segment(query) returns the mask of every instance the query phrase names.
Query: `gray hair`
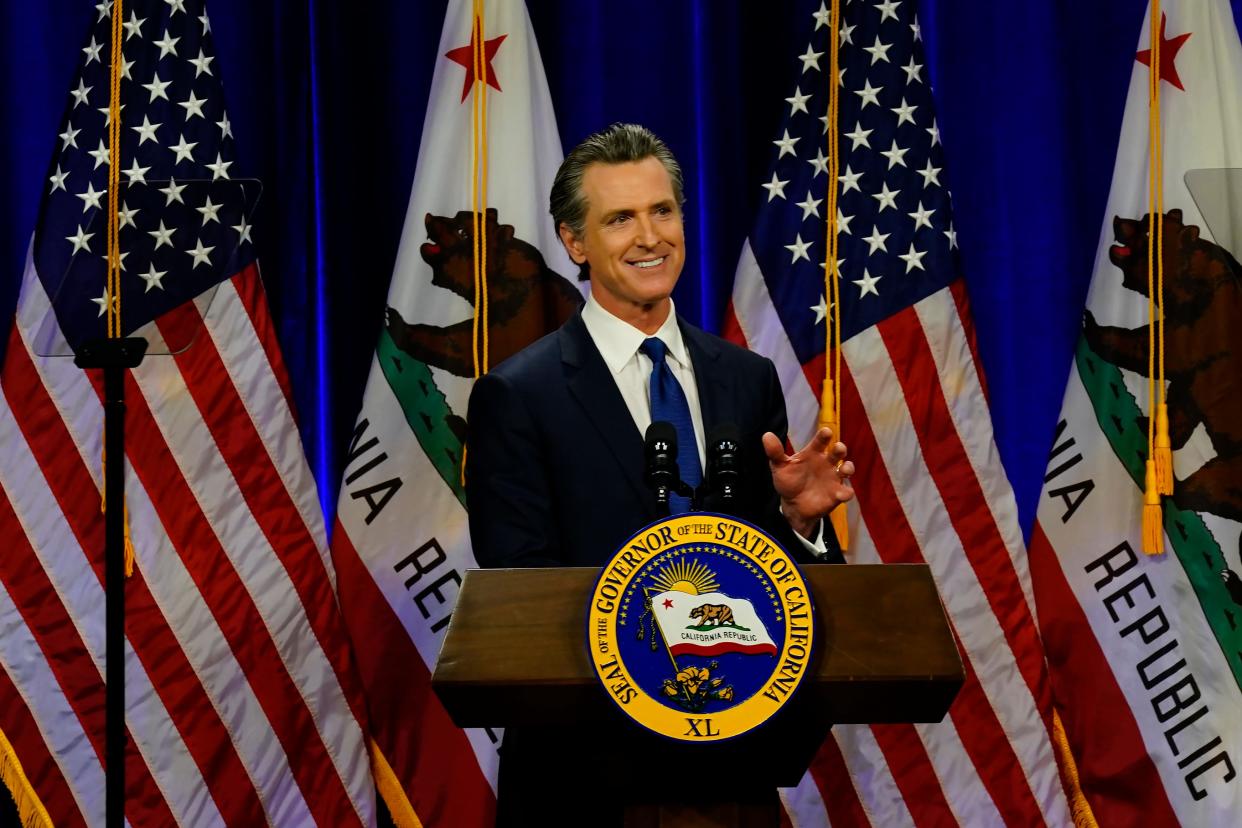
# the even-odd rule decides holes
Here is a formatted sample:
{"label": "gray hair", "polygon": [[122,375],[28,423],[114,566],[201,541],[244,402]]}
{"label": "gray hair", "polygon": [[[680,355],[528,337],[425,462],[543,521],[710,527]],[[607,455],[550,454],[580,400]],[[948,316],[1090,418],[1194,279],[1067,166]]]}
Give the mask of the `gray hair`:
{"label": "gray hair", "polygon": [[582,181],[587,168],[594,163],[617,164],[640,161],[652,157],[660,161],[668,173],[678,205],[685,203],[683,175],[679,164],[666,144],[650,130],[640,125],[625,123],[615,123],[607,128],[589,136],[567,154],[555,177],[550,196],[550,210],[557,233],[563,223],[567,226],[577,239],[583,236],[588,205],[582,189]]}

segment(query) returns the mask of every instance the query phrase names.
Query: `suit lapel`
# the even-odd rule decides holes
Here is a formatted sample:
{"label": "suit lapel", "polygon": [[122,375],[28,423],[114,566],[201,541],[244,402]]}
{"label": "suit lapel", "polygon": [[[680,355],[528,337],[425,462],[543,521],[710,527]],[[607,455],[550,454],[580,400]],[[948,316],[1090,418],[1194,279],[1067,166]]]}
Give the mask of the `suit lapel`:
{"label": "suit lapel", "polygon": [[680,328],[688,349],[694,369],[696,386],[698,391],[705,436],[711,431],[713,426],[723,422],[736,422],[736,399],[731,387],[731,378],[728,372],[720,369],[719,362],[721,355],[720,344],[701,330],[678,319]]}
{"label": "suit lapel", "polygon": [[643,441],[607,365],[595,346],[582,320],[580,309],[559,329],[562,363],[570,393],[586,412],[587,419],[611,452],[625,478],[648,509],[651,518],[655,517],[654,498],[643,481]]}

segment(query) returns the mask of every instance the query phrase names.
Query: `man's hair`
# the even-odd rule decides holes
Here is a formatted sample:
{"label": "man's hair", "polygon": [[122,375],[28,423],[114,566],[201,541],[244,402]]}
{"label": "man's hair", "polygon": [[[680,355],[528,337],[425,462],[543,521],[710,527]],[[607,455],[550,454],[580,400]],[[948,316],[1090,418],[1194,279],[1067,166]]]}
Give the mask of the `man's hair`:
{"label": "man's hair", "polygon": [[637,124],[615,123],[607,128],[589,136],[567,154],[555,177],[550,196],[550,211],[558,234],[562,223],[567,225],[576,238],[581,238],[584,232],[588,205],[582,189],[582,181],[587,168],[594,163],[617,164],[640,161],[654,156],[668,172],[678,206],[685,202],[682,171],[679,164],[665,143],[649,129]]}

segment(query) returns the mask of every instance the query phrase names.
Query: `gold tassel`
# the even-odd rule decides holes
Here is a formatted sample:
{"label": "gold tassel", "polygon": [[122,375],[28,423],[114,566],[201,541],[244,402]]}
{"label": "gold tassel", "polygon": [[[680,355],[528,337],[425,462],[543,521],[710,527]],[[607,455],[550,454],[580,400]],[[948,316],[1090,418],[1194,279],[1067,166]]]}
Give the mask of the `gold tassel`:
{"label": "gold tassel", "polygon": [[[124,567],[125,577],[132,577],[135,566],[135,550],[132,539],[127,504],[123,498],[122,503],[124,531]],[[100,489],[100,513],[106,516],[107,509],[106,494],[106,487]],[[107,459],[106,450],[101,453],[101,466],[106,469]]]}
{"label": "gold tassel", "polygon": [[423,828],[422,824],[410,802],[401,783],[377,744],[369,738],[368,743],[372,769],[377,789],[388,808],[394,824],[399,828]]}
{"label": "gold tassel", "polygon": [[1160,496],[1156,483],[1156,475],[1155,462],[1149,459],[1146,464],[1144,503],[1142,517],[1142,546],[1144,553],[1151,555],[1164,554],[1163,539],[1162,512]]}
{"label": "gold tassel", "polygon": [[848,551],[849,547],[849,535],[847,517],[847,513],[848,503],[842,503],[831,512],[829,516],[840,547],[843,552]]}
{"label": "gold tassel", "polygon": [[124,538],[124,570],[126,578],[132,577],[135,566],[135,551],[131,536],[130,523],[128,515],[128,511],[127,504],[123,504]]}
{"label": "gold tassel", "polygon": [[[843,552],[849,549],[849,534],[847,518],[848,503],[842,503],[830,512],[829,519],[837,538],[839,546]],[[825,379],[821,396],[820,418],[819,427],[827,427],[832,430],[834,441],[839,441],[838,423],[828,419],[831,415],[835,408],[833,402],[832,383]]]}
{"label": "gold tassel", "polygon": [[9,790],[17,809],[19,822],[22,828],[51,828],[53,823],[45,807],[28,779],[12,745],[0,730],[0,779]]}
{"label": "gold tassel", "polygon": [[1067,797],[1071,808],[1071,818],[1076,828],[1099,828],[1088,800],[1081,788],[1077,766],[1069,746],[1067,734],[1058,713],[1053,710],[1053,739],[1058,758],[1058,763]]}
{"label": "gold tassel", "polygon": [[1171,495],[1173,491],[1173,474],[1171,442],[1169,437],[1168,414],[1167,405],[1162,403],[1157,406],[1156,429],[1154,444],[1154,455],[1156,474],[1157,490],[1162,495]]}

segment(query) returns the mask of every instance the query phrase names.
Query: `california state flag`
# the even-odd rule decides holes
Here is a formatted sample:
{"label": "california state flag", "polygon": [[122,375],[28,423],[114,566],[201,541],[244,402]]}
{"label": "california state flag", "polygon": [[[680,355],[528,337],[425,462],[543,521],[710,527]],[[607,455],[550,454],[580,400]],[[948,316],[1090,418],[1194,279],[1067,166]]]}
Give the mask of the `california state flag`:
{"label": "california state flag", "polygon": [[653,612],[669,652],[674,656],[685,654],[711,656],[734,652],[738,653],[776,655],[778,649],[749,599],[732,597],[720,592],[690,594],[676,589],[652,595],[651,602]]}
{"label": "california state flag", "polygon": [[1164,554],[1146,556],[1141,549],[1141,523],[1150,400],[1148,356],[1149,144],[1152,138],[1148,106],[1152,40],[1145,26],[1137,48],[1111,191],[1095,263],[1083,331],[1069,379],[1030,549],[1032,580],[1055,693],[1085,793],[1099,825],[1235,826],[1242,814],[1242,594],[1239,537],[1242,526],[1242,274],[1236,245],[1242,225],[1237,169],[1242,167],[1242,45],[1225,0],[1165,2],[1158,26],[1159,126],[1163,137],[1164,369],[1173,457],[1174,493],[1163,499]]}
{"label": "california state flag", "polygon": [[477,4],[453,0],[448,6],[409,206],[388,298],[386,318],[346,461],[332,545],[341,603],[366,688],[377,782],[398,826],[491,826],[495,805],[494,784],[500,731],[456,729],[430,689],[429,679],[464,571],[476,564],[470,547],[461,472],[466,404],[474,376],[562,322],[582,301],[571,266],[557,240],[547,210],[547,196],[562,155],[545,76],[524,3],[499,0]]}

